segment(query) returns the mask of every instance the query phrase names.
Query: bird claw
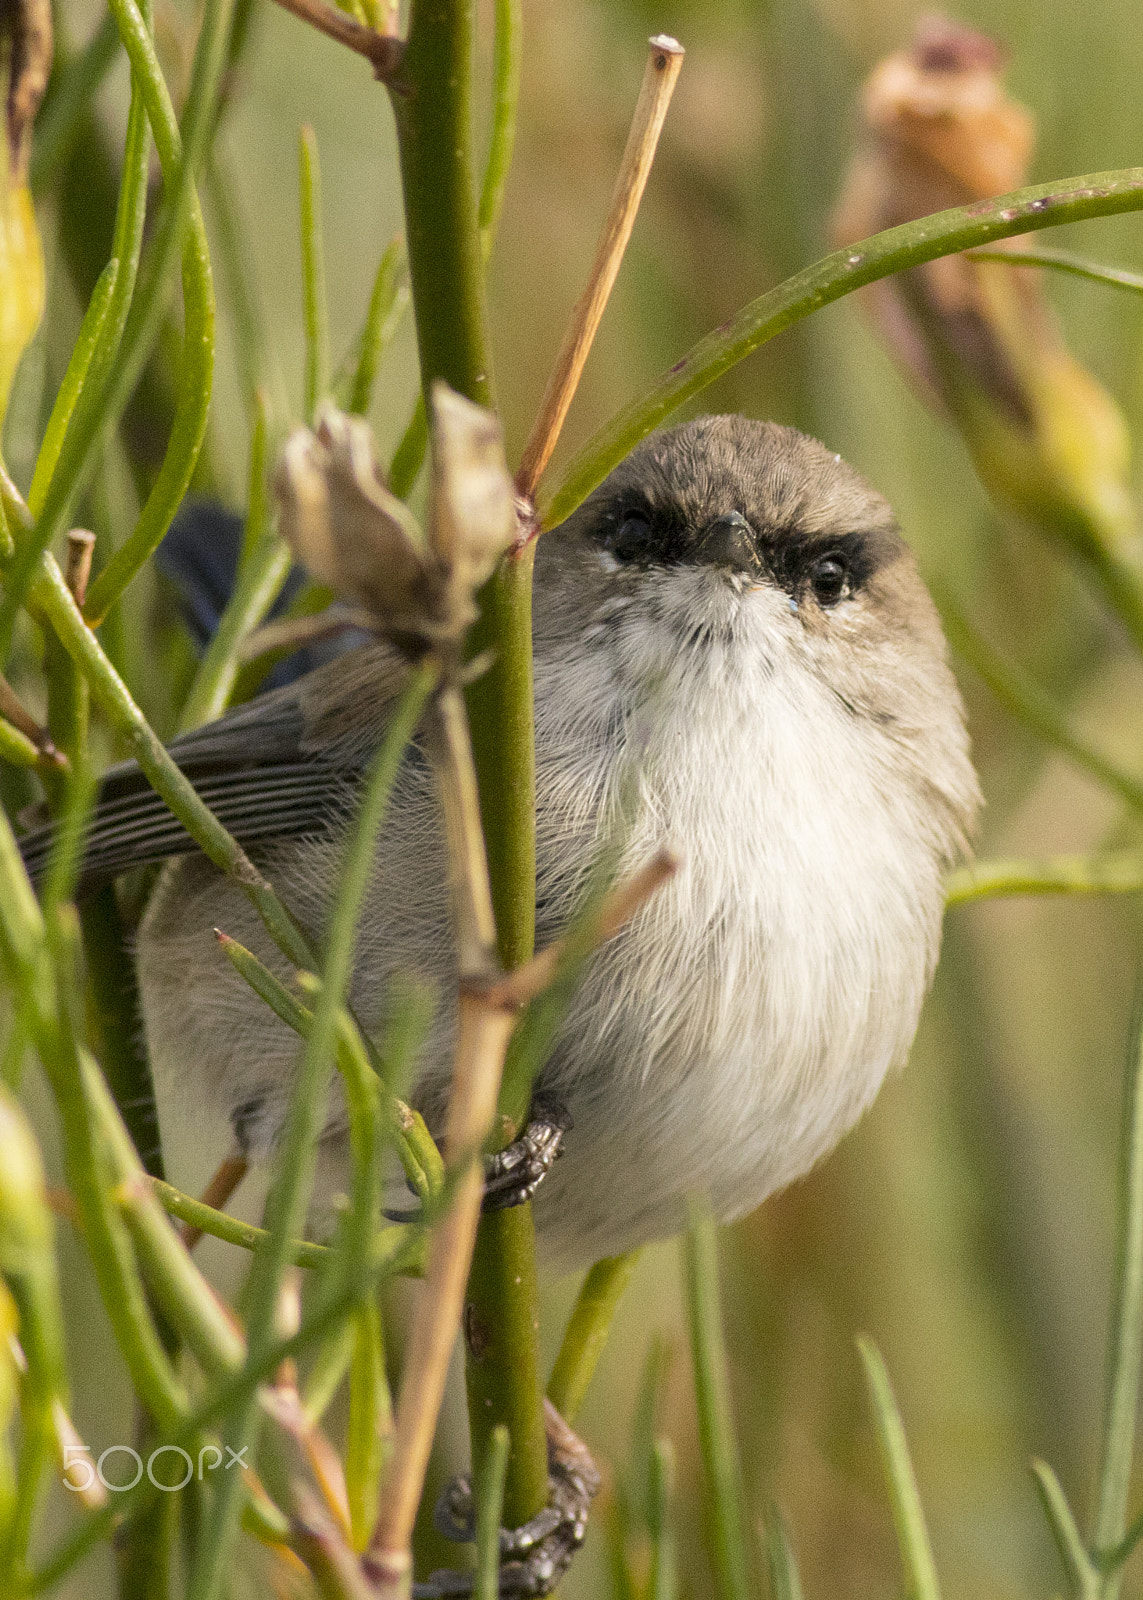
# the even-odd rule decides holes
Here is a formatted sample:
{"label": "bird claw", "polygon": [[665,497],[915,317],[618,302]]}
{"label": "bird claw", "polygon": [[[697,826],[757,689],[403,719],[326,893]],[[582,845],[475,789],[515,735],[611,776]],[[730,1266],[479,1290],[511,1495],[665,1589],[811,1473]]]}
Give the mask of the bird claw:
{"label": "bird claw", "polygon": [[[600,1485],[600,1476],[586,1447],[549,1402],[544,1401],[549,1465],[549,1503],[522,1527],[500,1530],[499,1595],[537,1597],[549,1594],[562,1577],[585,1536],[591,1502]],[[470,1542],[475,1536],[475,1516],[470,1476],[462,1473],[451,1481],[439,1500],[434,1519],[439,1532],[455,1542]],[[473,1593],[473,1574],[443,1570],[432,1573],[427,1581],[414,1585],[415,1600],[462,1600]]]}
{"label": "bird claw", "polygon": [[501,1151],[485,1159],[485,1186],[481,1209],[486,1213],[520,1205],[531,1199],[562,1151],[564,1135],[572,1128],[571,1119],[563,1105],[552,1096],[540,1095],[533,1100],[529,1121],[521,1135]]}

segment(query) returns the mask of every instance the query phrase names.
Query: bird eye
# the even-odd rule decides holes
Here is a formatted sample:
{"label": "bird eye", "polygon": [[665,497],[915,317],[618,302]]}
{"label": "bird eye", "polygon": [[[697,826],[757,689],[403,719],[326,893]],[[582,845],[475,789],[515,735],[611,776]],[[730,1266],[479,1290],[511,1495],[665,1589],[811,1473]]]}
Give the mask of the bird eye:
{"label": "bird eye", "polygon": [[619,561],[633,561],[646,554],[651,540],[651,528],[646,519],[634,514],[625,515],[608,540],[608,548]]}
{"label": "bird eye", "polygon": [[844,559],[836,553],[831,553],[819,558],[814,564],[810,573],[810,583],[816,598],[822,606],[832,606],[849,592],[848,569]]}

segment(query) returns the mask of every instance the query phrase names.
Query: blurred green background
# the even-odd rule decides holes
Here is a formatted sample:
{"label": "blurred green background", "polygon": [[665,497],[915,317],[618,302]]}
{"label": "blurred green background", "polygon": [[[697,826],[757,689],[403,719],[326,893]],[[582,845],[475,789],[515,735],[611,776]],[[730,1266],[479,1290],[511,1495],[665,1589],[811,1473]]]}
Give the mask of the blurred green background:
{"label": "blurred green background", "polygon": [[[1004,901],[950,911],[940,972],[907,1070],[820,1170],[723,1236],[725,1302],[741,1440],[756,1525],[774,1500],[784,1508],[810,1600],[872,1600],[901,1592],[893,1532],[852,1339],[871,1331],[886,1356],[909,1432],[947,1597],[999,1600],[1060,1592],[1063,1578],[1026,1467],[1034,1453],[1054,1464],[1075,1506],[1088,1507],[1100,1413],[1119,1107],[1142,929],[1137,900]],[[920,8],[890,0],[606,0],[527,0],[521,128],[490,283],[497,385],[512,459],[518,454],[593,250],[639,84],[648,32],[675,32],[688,54],[639,223],[555,464],[706,330],[828,247],[826,224],[853,144],[855,91],[875,60],[907,41]],[[699,410],[738,410],[799,425],[851,459],[893,503],[927,573],[948,583],[983,627],[1069,706],[1078,726],[1137,771],[1143,723],[1143,677],[1138,659],[1068,567],[1031,532],[1002,523],[978,484],[961,443],[912,398],[849,300],[785,334],[704,394]],[[204,197],[220,302],[220,361],[202,482],[238,508],[244,501],[248,421],[236,342],[233,255],[265,332],[275,424],[299,419],[303,354],[296,156],[298,124],[312,122],[321,151],[330,310],[335,356],[358,329],[379,255],[401,223],[389,106],[363,63],[257,0]],[[1134,0],[992,0],[957,11],[1010,49],[1009,86],[1040,123],[1031,181],[1131,164],[1143,149],[1143,37]],[[665,1341],[659,1426],[679,1452],[677,1503],[684,1594],[708,1594],[691,1383],[674,1245],[645,1253],[580,1423],[613,1485],[621,1480],[647,1351]],[[90,286],[110,223],[103,156],[116,157],[125,116],[126,74],[120,63],[98,99],[98,126],[74,147],[39,211],[49,260],[48,317],[19,377],[5,436],[5,456],[23,487]],[[1041,854],[1134,837],[1117,801],[1011,721],[967,670],[962,675],[987,805],[981,854]],[[1074,351],[1109,387],[1140,431],[1140,301],[1055,276],[1047,285]],[[80,1254],[63,1234],[78,1427],[94,1446],[128,1438],[129,1400]],[[134,692],[162,729],[170,730],[169,665],[180,658],[169,606],[149,577],[137,583],[116,648]],[[158,401],[116,447],[87,510],[98,534],[121,536],[131,521]],[[384,454],[406,423],[416,383],[411,323],[403,329],[378,382],[373,419]],[[1050,242],[1125,267],[1143,262],[1143,216],[1055,230]],[[613,1592],[606,1503],[563,1591],[571,1600]],[[169,82],[182,84],[194,15],[160,0],[155,11]],[[62,37],[77,47],[101,18],[98,8],[71,0],[59,8]],[[109,1559],[98,1554],[63,1593],[94,1597],[112,1593]],[[574,1285],[550,1285],[544,1334],[552,1354]],[[1128,1568],[1124,1595],[1143,1595],[1143,1556]]]}

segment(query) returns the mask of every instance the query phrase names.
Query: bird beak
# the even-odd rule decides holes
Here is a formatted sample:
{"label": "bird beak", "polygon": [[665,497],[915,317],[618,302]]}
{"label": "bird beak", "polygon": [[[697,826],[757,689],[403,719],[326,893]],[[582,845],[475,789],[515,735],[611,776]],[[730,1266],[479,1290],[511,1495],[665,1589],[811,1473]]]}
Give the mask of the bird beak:
{"label": "bird beak", "polygon": [[716,519],[704,529],[699,542],[703,559],[711,564],[755,576],[760,568],[753,532],[745,517],[740,512],[732,512]]}

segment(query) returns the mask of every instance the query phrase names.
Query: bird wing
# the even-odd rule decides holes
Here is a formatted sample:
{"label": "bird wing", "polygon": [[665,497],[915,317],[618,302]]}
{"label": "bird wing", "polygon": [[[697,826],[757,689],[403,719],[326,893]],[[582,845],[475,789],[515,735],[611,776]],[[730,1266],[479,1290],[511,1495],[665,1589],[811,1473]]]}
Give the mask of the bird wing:
{"label": "bird wing", "polygon": [[[168,750],[216,818],[245,846],[272,839],[324,832],[347,816],[363,768],[381,738],[407,671],[400,659],[381,645],[368,645],[316,670],[294,684],[268,694],[172,741]],[[197,846],[134,761],[113,766],[104,774],[89,823],[79,889],[84,892],[128,869],[196,851]],[[55,840],[55,827],[49,823],[29,831],[18,842],[32,879],[42,876]]]}

